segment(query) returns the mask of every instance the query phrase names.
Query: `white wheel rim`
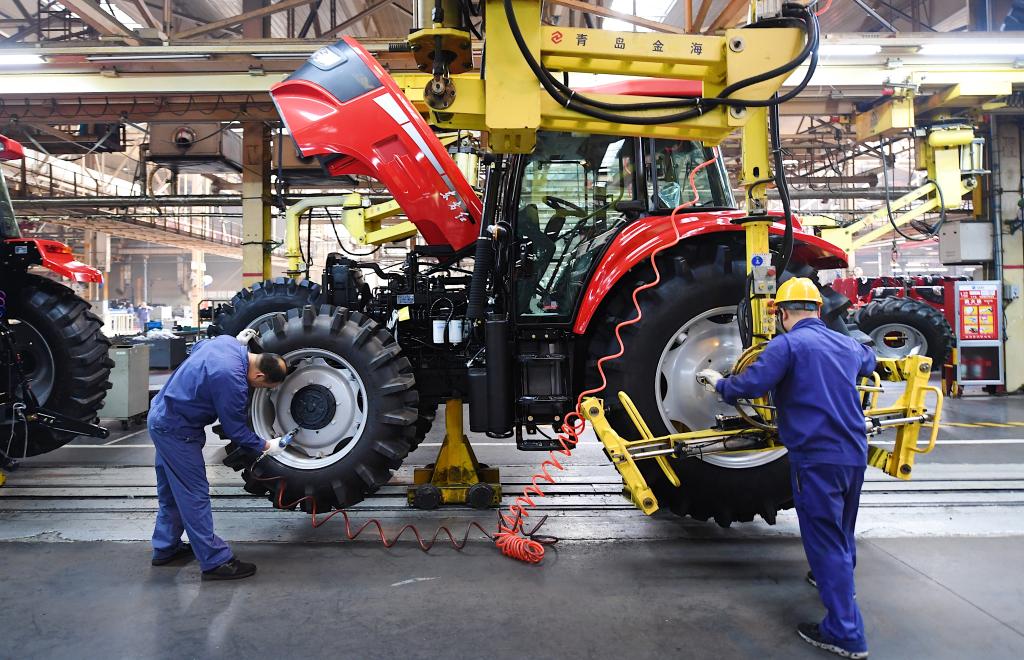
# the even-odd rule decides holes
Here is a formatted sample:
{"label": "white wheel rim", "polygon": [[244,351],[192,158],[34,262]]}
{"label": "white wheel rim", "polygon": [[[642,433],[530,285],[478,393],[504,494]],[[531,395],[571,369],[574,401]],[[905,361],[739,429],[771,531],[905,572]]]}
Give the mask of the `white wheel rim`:
{"label": "white wheel rim", "polygon": [[[715,425],[717,415],[736,416],[735,408],[720,401],[717,394],[709,392],[696,381],[696,372],[709,368],[722,372],[730,370],[744,349],[736,322],[736,306],[725,306],[709,310],[689,320],[674,333],[662,352],[656,372],[654,385],[663,422],[668,429],[695,430],[709,428]],[[705,456],[701,459],[713,465],[730,468],[752,468],[772,462],[785,453],[784,449]]]}
{"label": "white wheel rim", "polygon": [[913,354],[920,355],[927,355],[928,349],[928,341],[920,331],[909,325],[898,323],[888,323],[880,326],[871,331],[870,335],[875,344],[874,348],[876,355],[885,358],[903,358]]}
{"label": "white wheel rim", "polygon": [[[254,431],[263,438],[280,437],[298,426],[301,430],[291,445],[283,452],[271,458],[285,465],[302,470],[318,469],[334,464],[349,454],[359,442],[366,424],[368,400],[363,382],[351,364],[336,354],[322,349],[302,349],[282,355],[291,372],[282,384],[272,389],[258,389],[253,393],[250,416]],[[318,392],[328,391],[328,403],[335,409],[322,415],[324,422],[311,423],[303,411],[310,399],[311,387],[317,388],[313,403],[324,403]]]}

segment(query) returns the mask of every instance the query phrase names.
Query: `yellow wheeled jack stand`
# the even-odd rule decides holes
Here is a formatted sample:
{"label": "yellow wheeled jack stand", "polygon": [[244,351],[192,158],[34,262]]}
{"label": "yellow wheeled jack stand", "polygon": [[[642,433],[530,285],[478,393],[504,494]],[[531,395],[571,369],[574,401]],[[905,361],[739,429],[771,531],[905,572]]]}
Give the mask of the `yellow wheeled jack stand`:
{"label": "yellow wheeled jack stand", "polygon": [[408,501],[411,506],[421,509],[437,509],[440,505],[465,504],[480,509],[500,506],[501,495],[499,470],[479,463],[463,431],[463,407],[461,399],[451,399],[446,402],[445,411],[446,434],[435,463],[414,470],[414,485],[408,488]]}

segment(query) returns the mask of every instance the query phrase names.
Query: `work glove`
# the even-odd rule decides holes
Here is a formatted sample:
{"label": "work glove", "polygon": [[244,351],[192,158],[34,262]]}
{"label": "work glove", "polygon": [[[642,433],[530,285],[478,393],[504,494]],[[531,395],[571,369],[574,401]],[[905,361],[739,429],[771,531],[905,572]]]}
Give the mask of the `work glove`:
{"label": "work glove", "polygon": [[704,386],[707,391],[712,392],[716,392],[716,385],[724,376],[720,373],[712,369],[705,369],[700,371],[696,375],[697,382]]}
{"label": "work glove", "polygon": [[249,352],[256,353],[262,353],[262,347],[258,333],[253,328],[247,328],[238,333],[235,338],[242,345],[246,347]]}
{"label": "work glove", "polygon": [[248,346],[251,341],[257,338],[257,334],[255,330],[251,328],[246,328],[236,335],[236,339],[240,344],[244,346]]}
{"label": "work glove", "polygon": [[283,437],[276,437],[269,441],[270,447],[264,451],[267,456],[275,456],[284,452],[285,448],[282,444]]}

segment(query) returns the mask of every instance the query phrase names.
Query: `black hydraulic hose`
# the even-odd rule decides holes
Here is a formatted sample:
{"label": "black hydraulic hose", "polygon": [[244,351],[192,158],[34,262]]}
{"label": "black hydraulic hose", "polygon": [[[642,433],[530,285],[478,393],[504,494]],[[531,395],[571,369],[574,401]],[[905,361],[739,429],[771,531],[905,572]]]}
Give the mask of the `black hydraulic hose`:
{"label": "black hydraulic hose", "polygon": [[[579,113],[606,121],[636,125],[653,125],[676,122],[697,117],[709,109],[722,105],[738,107],[765,107],[785,102],[800,93],[808,84],[816,69],[819,38],[817,19],[801,5],[787,4],[783,9],[791,16],[800,15],[807,31],[805,46],[795,59],[782,66],[733,84],[724,89],[720,96],[670,101],[626,104],[601,102],[581,95],[558,81],[534,58],[527,45],[520,29],[510,0],[504,0],[505,13],[511,30],[524,59],[548,94],[560,104]],[[807,73],[799,85],[785,95],[763,100],[735,100],[727,97],[741,89],[792,71],[809,57],[810,61]],[[679,113],[647,117],[629,116],[603,112],[602,109],[625,110],[645,110],[680,106],[694,106],[689,110]]]}
{"label": "black hydraulic hose", "polygon": [[[888,219],[895,232],[907,240],[917,242],[922,242],[934,239],[937,235],[939,230],[946,220],[945,201],[940,187],[934,179],[929,178],[925,181],[934,185],[939,199],[940,209],[940,220],[929,232],[922,232],[923,237],[914,237],[903,232],[896,223],[892,210],[887,158],[884,150],[878,149],[882,160],[885,197],[885,205]],[[881,146],[887,146],[888,142]]]}
{"label": "black hydraulic hose", "polygon": [[788,188],[788,183],[784,167],[781,139],[781,126],[778,105],[771,107],[769,111],[769,132],[773,155],[774,177],[777,189],[782,203],[785,222],[785,229],[783,237],[783,242],[776,268],[777,277],[780,281],[788,266],[794,250],[794,241],[792,208]]}
{"label": "black hydraulic hose", "polygon": [[467,305],[467,318],[472,321],[483,320],[486,301],[488,278],[493,269],[495,256],[494,251],[493,238],[489,230],[488,218],[493,219],[498,198],[498,190],[503,172],[503,164],[500,159],[493,166],[487,180],[484,196],[485,213],[481,220],[478,238],[475,245],[474,264]]}

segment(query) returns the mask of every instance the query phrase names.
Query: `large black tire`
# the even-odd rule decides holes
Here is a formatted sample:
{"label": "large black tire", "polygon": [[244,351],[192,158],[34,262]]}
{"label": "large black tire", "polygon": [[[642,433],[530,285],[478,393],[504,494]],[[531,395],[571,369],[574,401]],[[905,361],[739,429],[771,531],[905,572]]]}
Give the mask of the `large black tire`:
{"label": "large black tire", "polygon": [[[617,400],[617,391],[627,391],[655,435],[682,430],[668,427],[661,413],[655,375],[664,349],[687,321],[718,307],[734,305],[743,297],[746,278],[741,248],[707,245],[682,247],[678,254],[664,255],[658,260],[663,282],[639,295],[643,317],[640,322],[621,331],[625,352],[621,358],[606,363],[607,389],[601,395],[609,409],[608,418],[619,432],[635,437],[635,429]],[[682,486],[673,488],[653,460],[639,462],[642,472],[661,503],[676,514],[704,521],[712,518],[721,526],[750,521],[757,515],[774,525],[777,511],[792,507],[788,454],[757,467],[722,467],[700,459],[672,460]],[[613,330],[619,322],[636,316],[630,296],[637,286],[654,278],[648,261],[622,279],[606,300],[601,318],[606,319],[594,333],[589,352],[592,366],[598,358],[617,351]],[[826,301],[823,317],[831,328],[845,333],[845,309],[850,302],[827,287],[822,291]],[[783,278],[814,275],[813,268],[793,265]],[[734,317],[722,319],[723,324],[736,322]]]}
{"label": "large black tire", "polygon": [[278,277],[241,290],[234,296],[229,304],[222,307],[216,314],[213,322],[208,329],[208,335],[213,336],[223,334],[236,335],[244,329],[257,326],[264,319],[278,312],[285,312],[290,309],[311,305],[317,306],[320,302],[321,286],[308,280],[298,281],[292,278]]}
{"label": "large black tire", "polygon": [[873,338],[876,355],[880,357],[903,357],[914,343],[915,332],[927,342],[927,348],[921,352],[931,358],[933,369],[939,369],[945,363],[955,343],[954,332],[942,312],[921,301],[899,297],[890,297],[870,302],[859,310],[856,316],[856,322],[859,329]]}
{"label": "large black tire", "polygon": [[[279,277],[274,279],[255,284],[238,292],[233,298],[230,304],[223,307],[216,315],[214,321],[208,328],[208,334],[213,337],[222,334],[236,335],[244,329],[257,326],[270,315],[309,305],[317,306],[321,297],[321,286],[308,280],[299,281],[291,278]],[[435,418],[435,410],[420,409],[411,450],[416,448],[430,429]]]}
{"label": "large black tire", "polygon": [[[349,362],[365,386],[367,411],[366,424],[353,440],[355,446],[341,460],[317,469],[301,469],[284,464],[269,456],[242,470],[246,490],[255,494],[267,494],[272,502],[288,507],[298,506],[308,513],[352,506],[389,481],[392,470],[398,468],[410,450],[416,429],[418,397],[411,365],[390,333],[367,316],[343,308],[324,305],[317,311],[311,306],[278,314],[258,327],[265,350],[286,356],[296,350],[318,348],[331,352]],[[237,447],[231,442],[226,449],[229,456]]]}
{"label": "large black tire", "polygon": [[[30,376],[37,384],[33,389],[42,406],[86,423],[95,422],[110,385],[108,379],[113,363],[109,357],[110,340],[101,333],[102,322],[90,309],[89,304],[64,285],[38,275],[26,274],[15,278],[11,287],[4,283],[7,296],[7,315],[16,322],[12,324],[19,339],[33,338],[18,347]],[[27,438],[23,425],[18,425],[10,445],[11,458],[40,455],[67,444],[75,435],[29,424]],[[35,337],[41,337],[46,346],[40,346]],[[18,321],[31,327],[18,328]],[[7,451],[8,444],[4,442],[0,449]]]}

